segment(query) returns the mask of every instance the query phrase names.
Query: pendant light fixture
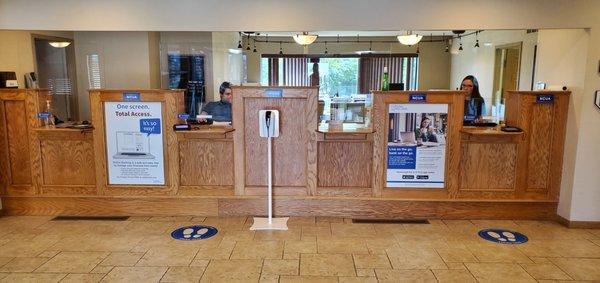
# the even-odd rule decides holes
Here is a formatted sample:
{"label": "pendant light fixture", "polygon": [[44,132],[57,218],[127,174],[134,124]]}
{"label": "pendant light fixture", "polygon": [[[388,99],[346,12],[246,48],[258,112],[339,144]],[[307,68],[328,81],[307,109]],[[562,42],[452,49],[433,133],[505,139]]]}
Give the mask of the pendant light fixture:
{"label": "pendant light fixture", "polygon": [[327,43],[327,41],[325,41],[325,49],[324,54],[328,54]]}
{"label": "pendant light fixture", "polygon": [[53,42],[49,42],[49,46],[50,45],[55,48],[64,48],[70,45],[71,43],[72,42],[64,41],[51,41]]}
{"label": "pendant light fixture", "polygon": [[420,43],[417,43],[416,55],[417,54],[421,53],[420,52],[419,47]]}
{"label": "pendant light fixture", "polygon": [[457,50],[462,51],[463,50],[462,43],[462,39],[460,35],[459,36],[459,49]]}
{"label": "pendant light fixture", "polygon": [[309,32],[302,32],[302,34],[297,34],[293,36],[294,41],[297,43],[301,45],[309,45],[316,41],[316,40],[318,36],[316,35],[311,35],[307,33]]}
{"label": "pendant light fixture", "polygon": [[411,46],[416,44],[421,41],[421,39],[424,37],[421,35],[411,33],[413,32],[408,30],[406,35],[401,35],[397,36],[398,41],[402,44],[404,45]]}
{"label": "pendant light fixture", "polygon": [[239,37],[238,44],[237,48],[242,49],[243,47],[241,42],[241,38],[242,38],[241,32],[238,32]]}
{"label": "pendant light fixture", "polygon": [[248,33],[247,38],[247,45],[246,50],[248,51],[252,50],[250,48],[250,36]]}
{"label": "pendant light fixture", "polygon": [[443,33],[442,37],[444,40],[446,44],[445,47],[444,52],[448,53],[450,48],[449,47],[449,40],[445,39],[445,33]]}
{"label": "pendant light fixture", "polygon": [[479,43],[478,36],[479,31],[477,31],[475,32],[476,38],[476,42],[474,46],[475,48],[479,48],[480,47]]}
{"label": "pendant light fixture", "polygon": [[257,52],[256,45],[256,39],[255,37],[253,44],[254,42],[254,46],[253,51],[255,54]]}
{"label": "pendant light fixture", "polygon": [[280,48],[279,49],[279,55],[283,55],[282,44],[281,40],[279,43],[280,47],[279,45]]}

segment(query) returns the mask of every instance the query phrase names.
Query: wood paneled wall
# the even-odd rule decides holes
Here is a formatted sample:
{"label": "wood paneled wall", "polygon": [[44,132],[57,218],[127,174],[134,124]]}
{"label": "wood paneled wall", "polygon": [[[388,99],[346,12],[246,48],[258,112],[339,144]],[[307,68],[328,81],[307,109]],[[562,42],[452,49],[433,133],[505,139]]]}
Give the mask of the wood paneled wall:
{"label": "wood paneled wall", "polygon": [[258,87],[233,87],[233,125],[236,129],[234,134],[235,184],[236,195],[265,195],[267,183],[267,140],[258,136],[258,110],[269,109],[279,110],[280,136],[273,139],[273,186],[275,195],[294,195],[305,196],[314,194],[316,186],[316,156],[317,152],[316,143],[318,87],[301,88],[297,87],[282,87],[282,97],[265,97],[266,88]]}

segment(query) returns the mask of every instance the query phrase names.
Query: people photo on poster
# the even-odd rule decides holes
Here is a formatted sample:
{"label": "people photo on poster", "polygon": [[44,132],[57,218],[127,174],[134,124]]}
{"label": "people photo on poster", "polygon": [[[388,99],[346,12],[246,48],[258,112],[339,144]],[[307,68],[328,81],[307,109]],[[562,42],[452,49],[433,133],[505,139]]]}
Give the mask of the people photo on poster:
{"label": "people photo on poster", "polygon": [[444,188],[446,138],[448,115],[448,104],[389,104],[389,113],[386,182],[386,187],[407,188]]}
{"label": "people photo on poster", "polygon": [[109,184],[154,185],[165,185],[164,170],[163,143],[161,116],[162,112],[160,102],[104,102],[107,155],[108,178]]}

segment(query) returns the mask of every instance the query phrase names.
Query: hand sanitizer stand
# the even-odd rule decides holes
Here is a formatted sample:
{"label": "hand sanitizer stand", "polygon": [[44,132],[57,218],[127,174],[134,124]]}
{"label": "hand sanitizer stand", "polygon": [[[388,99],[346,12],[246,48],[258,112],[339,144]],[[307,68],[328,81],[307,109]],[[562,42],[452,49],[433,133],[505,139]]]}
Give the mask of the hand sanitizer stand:
{"label": "hand sanitizer stand", "polygon": [[259,110],[259,133],[261,137],[267,138],[268,154],[268,210],[268,218],[260,217],[254,217],[254,222],[250,229],[251,230],[288,230],[287,223],[288,217],[278,218],[273,218],[272,211],[273,204],[272,203],[272,194],[273,196],[272,187],[272,137],[279,137],[279,114],[278,110]]}

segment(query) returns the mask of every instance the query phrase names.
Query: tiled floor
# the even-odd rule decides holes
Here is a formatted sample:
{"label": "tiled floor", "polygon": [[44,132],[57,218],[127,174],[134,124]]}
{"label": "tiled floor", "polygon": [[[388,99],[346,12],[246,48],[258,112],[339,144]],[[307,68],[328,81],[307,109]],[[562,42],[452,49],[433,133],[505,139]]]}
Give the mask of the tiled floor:
{"label": "tiled floor", "polygon": [[[51,217],[1,217],[0,222],[0,282],[260,282],[502,282],[555,282],[577,280],[600,281],[600,230],[568,229],[556,223],[533,221],[444,221],[434,220],[429,224],[352,224],[349,219],[310,217],[289,219],[289,231],[248,231],[253,219],[242,217],[221,218],[211,217],[133,217],[126,221],[51,221]],[[477,236],[477,231],[484,228],[506,228],[526,234],[531,241],[521,245],[503,245],[484,241]],[[179,227],[195,224],[211,225],[219,229],[219,234],[206,240],[182,241],[171,239],[170,232]]]}

